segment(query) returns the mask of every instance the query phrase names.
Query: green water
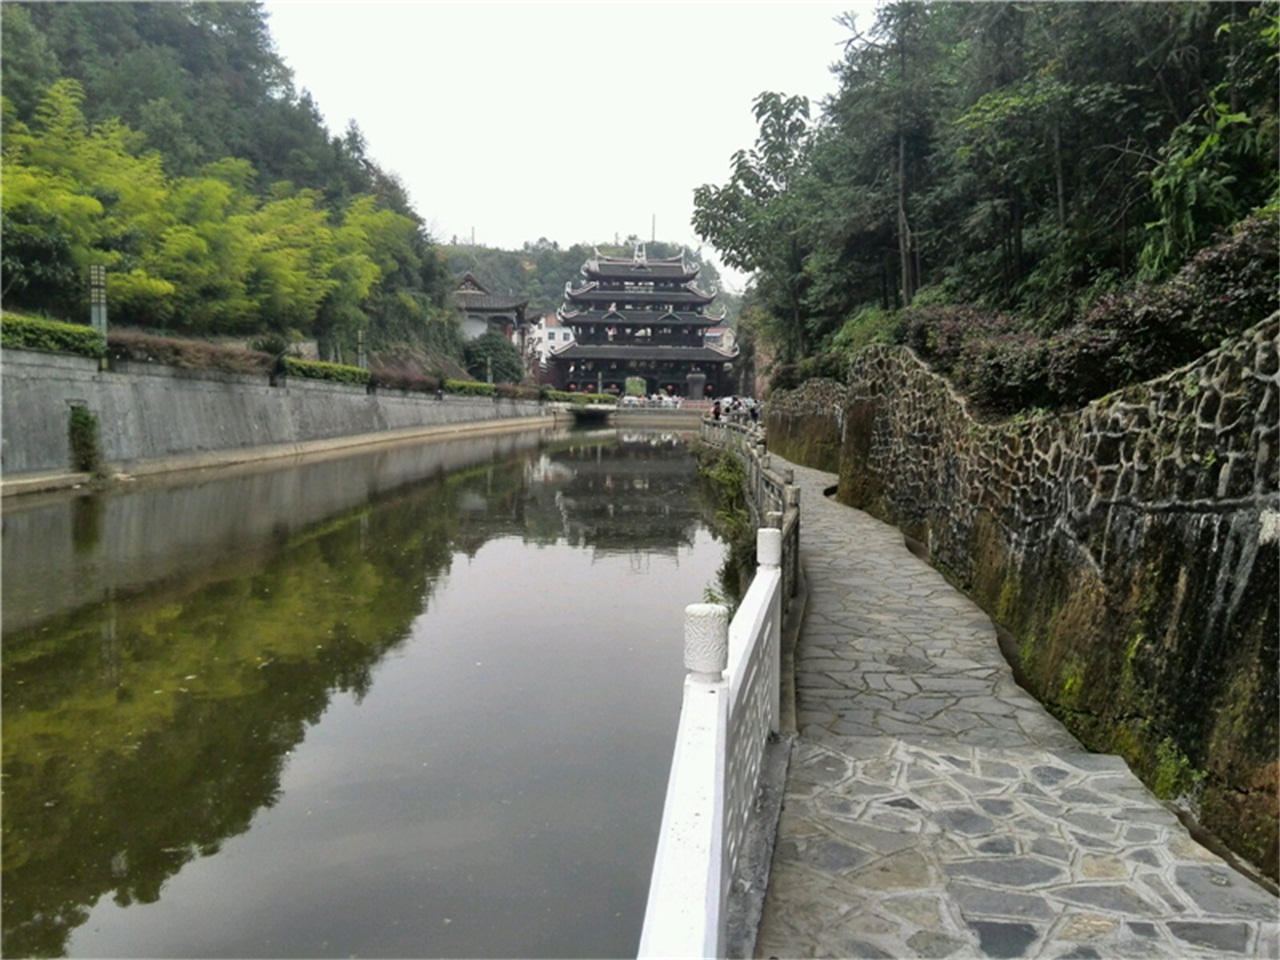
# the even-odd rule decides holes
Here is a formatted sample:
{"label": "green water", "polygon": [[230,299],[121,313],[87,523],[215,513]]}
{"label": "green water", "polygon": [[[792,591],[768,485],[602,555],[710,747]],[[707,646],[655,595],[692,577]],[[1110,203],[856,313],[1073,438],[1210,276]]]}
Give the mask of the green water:
{"label": "green water", "polygon": [[724,550],[708,531],[691,457],[671,436],[602,434],[509,438],[382,451],[364,456],[9,509],[4,515],[3,760],[3,951],[6,956],[626,956],[636,947],[679,703],[681,611],[713,583]]}

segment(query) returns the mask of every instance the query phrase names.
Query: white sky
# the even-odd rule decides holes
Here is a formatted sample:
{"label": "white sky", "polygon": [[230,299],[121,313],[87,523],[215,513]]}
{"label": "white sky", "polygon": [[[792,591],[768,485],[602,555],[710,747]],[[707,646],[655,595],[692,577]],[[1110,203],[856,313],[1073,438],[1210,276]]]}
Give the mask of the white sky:
{"label": "white sky", "polygon": [[[277,50],[294,72],[296,86],[310,91],[332,134],[340,135],[354,118],[366,137],[368,154],[384,169],[399,175],[435,240],[447,244],[451,238],[511,250],[544,236],[561,244],[610,242],[633,234],[649,240],[656,217],[656,239],[698,247],[701,243],[690,225],[695,187],[729,180],[731,153],[752,146],[758,130],[750,109],[754,96],[765,90],[808,96],[814,105],[837,88],[829,67],[840,59],[848,32],[833,21],[845,10],[857,10],[859,28],[870,28],[874,2],[709,3],[527,3],[321,2],[317,0],[271,0],[265,4]],[[743,277],[724,269],[714,254],[729,287],[741,290]]]}

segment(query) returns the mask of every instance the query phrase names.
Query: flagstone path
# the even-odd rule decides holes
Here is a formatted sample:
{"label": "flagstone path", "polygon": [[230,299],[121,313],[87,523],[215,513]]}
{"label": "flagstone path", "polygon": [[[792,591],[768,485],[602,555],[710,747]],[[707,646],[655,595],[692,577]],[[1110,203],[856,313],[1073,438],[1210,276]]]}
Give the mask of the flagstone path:
{"label": "flagstone path", "polygon": [[942,958],[1278,957],[1277,899],[1196,843],[1174,815],[1141,784],[1119,757],[1089,753],[1014,680],[988,617],[925,562],[909,553],[898,530],[823,496],[835,475],[795,466],[802,504],[802,554],[808,586],[807,607],[795,654],[797,729],[755,955],[759,957]]}

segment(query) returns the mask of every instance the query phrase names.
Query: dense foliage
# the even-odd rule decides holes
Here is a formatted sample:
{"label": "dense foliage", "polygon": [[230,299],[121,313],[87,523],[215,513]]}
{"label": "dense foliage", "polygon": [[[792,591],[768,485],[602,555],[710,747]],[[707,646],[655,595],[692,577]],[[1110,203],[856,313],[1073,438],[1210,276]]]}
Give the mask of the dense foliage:
{"label": "dense foliage", "polygon": [[461,353],[448,300],[450,280],[401,184],[366,155],[358,127],[331,138],[308,94],[295,92],[289,70],[274,52],[260,3],[149,3],[73,4],[5,3],[3,7],[3,294],[7,304],[68,319],[86,315],[85,269],[93,263],[107,266],[112,318],[128,324],[204,336],[266,333],[315,337],[327,358],[354,358],[357,332],[365,328],[371,349],[400,341]]}
{"label": "dense foliage", "polygon": [[511,341],[499,331],[491,329],[476,339],[469,341],[465,346],[464,355],[468,373],[477,380],[495,383],[517,383],[524,377],[523,362],[519,351]]}
{"label": "dense foliage", "polygon": [[[985,384],[995,408],[1080,398],[1115,387],[1117,378],[1150,371],[1259,318],[1275,287],[1274,243],[1264,231],[1277,214],[1277,7],[1276,3],[893,3],[883,5],[866,33],[847,17],[850,38],[836,72],[840,87],[815,120],[805,99],[763,92],[754,105],[760,133],[753,147],[734,153],[732,175],[724,185],[704,185],[695,193],[695,227],[733,266],[756,273],[752,297],[756,329],[794,378],[815,356],[893,337],[904,307],[911,336],[946,343],[963,334],[969,355],[955,360],[973,384]],[[1178,272],[1225,229],[1269,204],[1269,211],[1211,256],[1238,263],[1230,281],[1221,280],[1217,261]],[[1116,349],[1104,360],[1094,352],[1103,340]],[[1177,293],[1188,283],[1201,293]]]}

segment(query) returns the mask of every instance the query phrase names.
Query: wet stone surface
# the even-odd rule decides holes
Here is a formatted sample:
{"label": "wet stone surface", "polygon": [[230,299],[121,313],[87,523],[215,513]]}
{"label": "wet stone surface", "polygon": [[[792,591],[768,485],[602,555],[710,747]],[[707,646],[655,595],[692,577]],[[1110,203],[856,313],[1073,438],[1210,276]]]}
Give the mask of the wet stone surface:
{"label": "wet stone surface", "polygon": [[1117,757],[1090,754],[1012,679],[987,616],[906,549],[897,530],[822,496],[836,476],[796,466],[804,514],[801,545],[810,597],[795,656],[798,737],[795,742],[764,912],[755,948],[758,957],[925,957],[1162,958],[1273,957],[1280,942],[1277,899],[1197,844]]}

